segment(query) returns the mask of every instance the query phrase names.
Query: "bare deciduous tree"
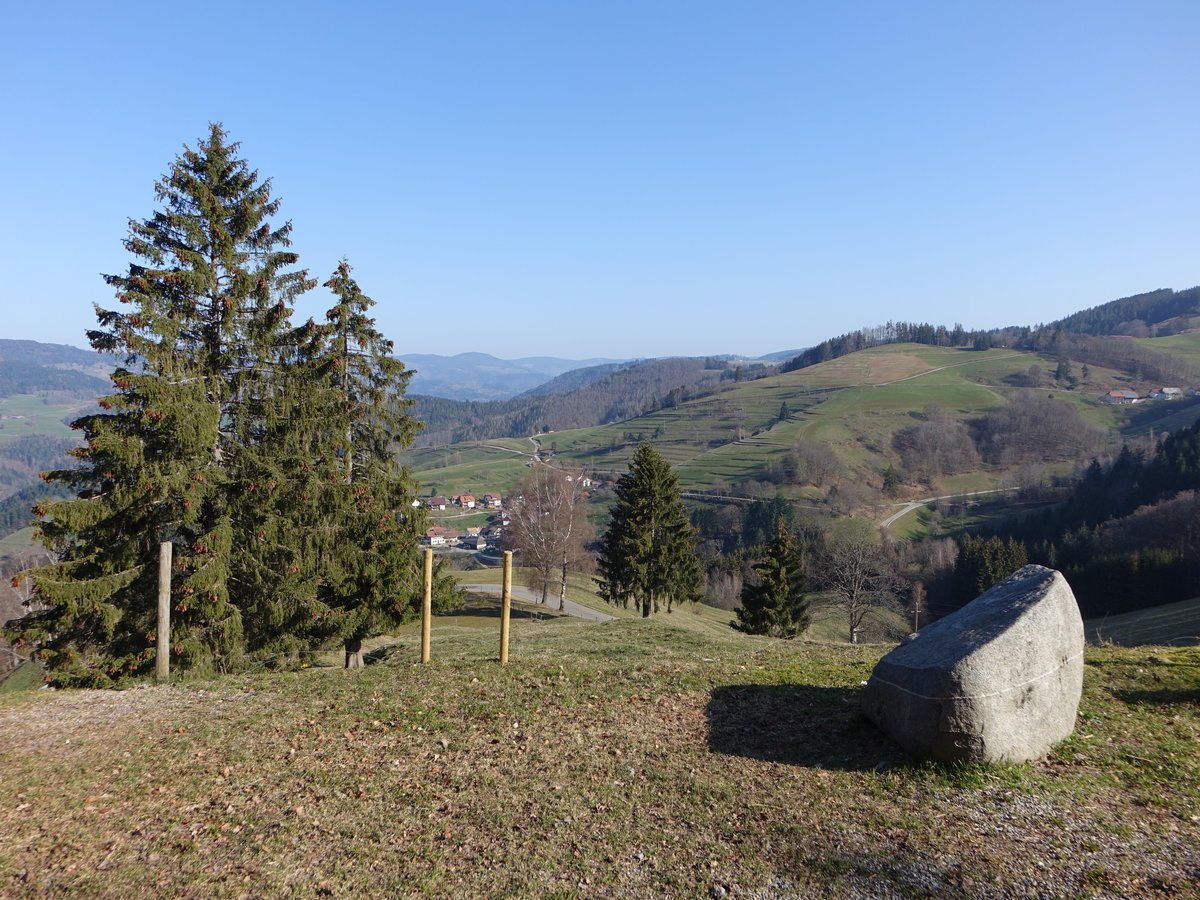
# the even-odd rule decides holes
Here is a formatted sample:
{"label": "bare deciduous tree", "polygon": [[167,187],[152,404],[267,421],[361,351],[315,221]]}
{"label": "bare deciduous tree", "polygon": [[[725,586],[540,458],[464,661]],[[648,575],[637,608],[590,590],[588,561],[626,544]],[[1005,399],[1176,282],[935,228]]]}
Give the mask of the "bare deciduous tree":
{"label": "bare deciduous tree", "polygon": [[868,524],[859,520],[845,519],[834,523],[823,535],[818,558],[818,571],[822,586],[829,596],[827,603],[845,614],[851,643],[858,643],[866,616],[881,608],[898,609],[895,596],[898,580],[877,535]]}
{"label": "bare deciduous tree", "polygon": [[919,581],[912,584],[910,609],[912,616],[912,630],[914,633],[919,632],[922,615],[924,611],[924,603],[927,592],[923,583]]}
{"label": "bare deciduous tree", "polygon": [[823,486],[843,475],[843,467],[835,452],[826,444],[804,439],[800,439],[795,442],[789,464],[794,467],[796,483]]}
{"label": "bare deciduous tree", "polygon": [[585,568],[588,561],[586,547],[593,534],[586,517],[587,473],[579,466],[536,463],[511,494],[508,511],[510,520],[509,543],[519,552],[522,564],[533,570],[532,587],[541,591],[542,603],[546,603],[552,586],[558,585],[560,611],[564,608],[568,572]]}

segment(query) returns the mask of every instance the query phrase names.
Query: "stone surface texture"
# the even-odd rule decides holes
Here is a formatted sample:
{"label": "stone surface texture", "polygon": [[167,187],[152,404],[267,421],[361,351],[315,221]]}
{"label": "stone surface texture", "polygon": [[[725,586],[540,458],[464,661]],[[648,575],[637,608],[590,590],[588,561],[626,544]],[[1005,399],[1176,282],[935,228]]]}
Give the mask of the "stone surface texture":
{"label": "stone surface texture", "polygon": [[918,756],[952,762],[1016,762],[1037,759],[1072,732],[1082,688],[1084,638],[1082,621],[1071,589],[1059,572],[1032,564],[1021,569],[955,613],[927,626],[913,641],[896,648],[879,661],[863,693],[863,707],[867,716],[908,751]]}

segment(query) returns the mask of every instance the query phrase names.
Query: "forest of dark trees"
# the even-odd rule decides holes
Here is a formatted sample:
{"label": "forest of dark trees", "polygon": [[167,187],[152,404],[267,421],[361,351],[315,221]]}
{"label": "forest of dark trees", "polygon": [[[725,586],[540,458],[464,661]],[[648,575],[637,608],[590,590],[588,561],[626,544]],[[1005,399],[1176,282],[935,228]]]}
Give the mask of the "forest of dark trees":
{"label": "forest of dark trees", "polygon": [[[1099,335],[1128,334],[1135,337],[1162,336],[1187,327],[1187,323],[1171,322],[1182,317],[1186,319],[1200,310],[1200,286],[1180,291],[1163,289],[1119,299],[1079,312],[1049,324],[1044,330],[1069,332],[1076,334]],[[1152,336],[1148,330],[1156,326],[1158,331]],[[1147,333],[1137,333],[1141,328],[1147,329]]]}
{"label": "forest of dark trees", "polygon": [[[1061,570],[1072,586],[1084,617],[1095,618],[1185,599],[1200,594],[1200,423],[1172,434],[1153,448],[1124,446],[1112,460],[1093,460],[1064,503],[1040,514],[1014,518],[971,538],[977,542],[960,541],[959,569],[978,564],[979,544],[1018,544],[1029,561]],[[950,606],[960,605],[973,597],[968,587],[961,587]]]}
{"label": "forest of dark trees", "polygon": [[[45,434],[32,434],[19,437],[0,443],[0,499],[4,499],[15,492],[27,488],[31,488],[38,497],[47,495],[46,486],[40,482],[30,485],[30,481],[36,478],[43,471],[63,467],[68,461],[66,450],[78,443],[72,438],[55,437]],[[0,529],[0,537],[26,526],[30,517],[28,504],[25,509],[26,521],[10,530]],[[40,495],[36,493],[39,487],[43,489]]]}

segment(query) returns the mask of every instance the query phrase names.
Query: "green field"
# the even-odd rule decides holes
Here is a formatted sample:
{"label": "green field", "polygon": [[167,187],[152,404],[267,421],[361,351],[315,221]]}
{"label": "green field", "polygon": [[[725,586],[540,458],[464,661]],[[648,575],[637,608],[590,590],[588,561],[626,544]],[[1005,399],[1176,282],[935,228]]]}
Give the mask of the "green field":
{"label": "green field", "polygon": [[11,395],[0,399],[0,416],[17,418],[0,418],[0,442],[27,435],[44,434],[59,437],[68,437],[77,435],[63,420],[72,418],[92,404],[73,401],[65,404],[52,401],[40,395]]}
{"label": "green field", "polygon": [[38,664],[32,661],[26,661],[0,679],[0,694],[7,693],[14,693],[39,689],[44,683],[43,673]]}
{"label": "green field", "polygon": [[31,526],[0,539],[0,558],[11,557],[41,545],[35,544],[33,536],[34,530]]}
{"label": "green field", "polygon": [[462,444],[439,450],[423,450],[411,451],[404,457],[421,484],[421,494],[427,496],[455,496],[463,494],[507,493],[527,471],[528,456],[479,444]]}
{"label": "green field", "polygon": [[1194,364],[1200,366],[1200,332],[1191,332],[1158,338],[1140,339],[1136,343],[1156,349],[1169,352]]}

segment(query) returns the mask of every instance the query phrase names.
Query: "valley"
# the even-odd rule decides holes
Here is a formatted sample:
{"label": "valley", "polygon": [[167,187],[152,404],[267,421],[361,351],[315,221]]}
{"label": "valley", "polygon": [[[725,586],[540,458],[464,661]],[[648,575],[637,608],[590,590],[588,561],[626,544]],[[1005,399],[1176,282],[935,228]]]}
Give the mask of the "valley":
{"label": "valley", "polygon": [[[1200,404],[1193,398],[1120,407],[1101,401],[1110,385],[1128,383],[1127,373],[1091,368],[1088,381],[1070,390],[1058,387],[1032,388],[1022,383],[1032,366],[1053,371],[1056,362],[1044,354],[998,349],[983,351],[915,345],[891,345],[866,350],[800,370],[741,383],[726,383],[711,394],[616,423],[542,433],[535,438],[559,458],[584,465],[599,478],[614,479],[624,469],[638,441],[650,439],[675,468],[685,490],[784,496],[799,502],[825,499],[829,485],[804,484],[777,476],[800,440],[831,448],[843,473],[832,482],[862,494],[863,505],[887,506],[903,500],[1010,488],[1033,477],[1045,480],[1071,473],[1082,457],[1065,452],[1006,464],[981,462],[969,470],[915,478],[898,486],[895,497],[882,496],[886,467],[902,464],[893,436],[918,422],[931,403],[952,421],[965,422],[1034,391],[1064,404],[1084,421],[1108,431],[1106,439],[1092,453],[1114,452],[1120,441],[1183,427],[1200,418]],[[528,460],[529,441],[513,438],[462,443],[410,451],[405,457],[426,492],[442,494],[509,488],[519,479]],[[1176,336],[1171,346],[1180,353],[1200,351],[1200,334]]]}

